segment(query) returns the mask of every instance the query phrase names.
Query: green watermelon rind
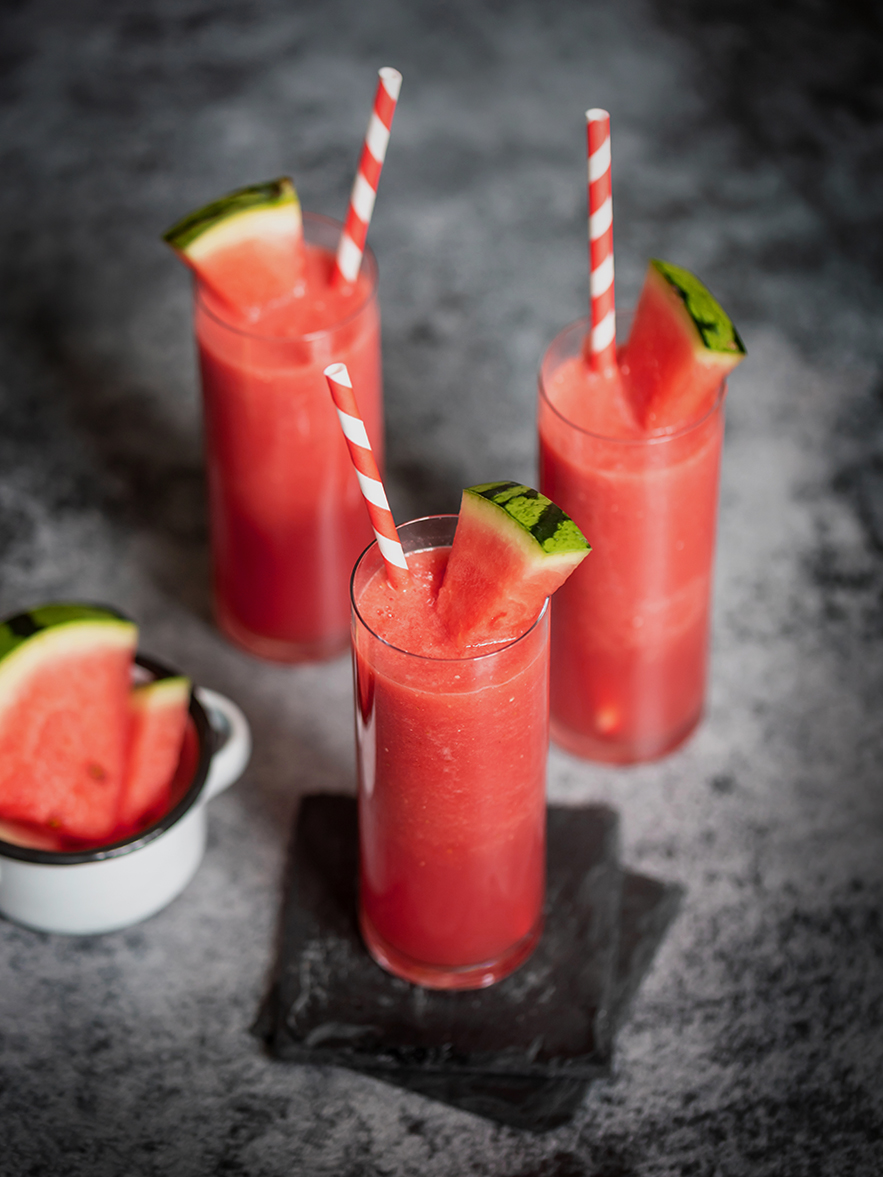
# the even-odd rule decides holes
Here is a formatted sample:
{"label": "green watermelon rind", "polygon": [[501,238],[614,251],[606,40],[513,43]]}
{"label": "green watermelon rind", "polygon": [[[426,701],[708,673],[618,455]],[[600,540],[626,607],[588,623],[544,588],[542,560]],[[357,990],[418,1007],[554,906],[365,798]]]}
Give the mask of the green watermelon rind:
{"label": "green watermelon rind", "polygon": [[511,481],[497,481],[467,488],[464,492],[464,507],[469,501],[483,511],[491,509],[486,516],[487,520],[513,542],[517,542],[532,563],[548,568],[550,562],[566,565],[578,563],[591,551],[591,546],[577,525],[564,511],[545,496],[528,486]]}
{"label": "green watermelon rind", "polygon": [[[56,622],[34,631],[30,636],[22,637],[9,630],[7,621],[1,629],[6,648],[0,660],[0,711],[15,700],[19,692],[33,674],[64,657],[101,648],[129,649],[134,656],[138,633],[136,624],[108,614],[103,617],[84,617]],[[13,638],[15,645],[8,644]]]}
{"label": "green watermelon rind", "polygon": [[173,248],[186,256],[195,242],[199,241],[201,246],[208,245],[207,235],[222,225],[226,228],[231,220],[238,218],[242,222],[243,236],[249,236],[247,219],[251,214],[271,211],[293,205],[299,213],[300,202],[292,181],[287,177],[280,177],[274,180],[245,187],[229,193],[186,215],[162,235],[163,239]]}
{"label": "green watermelon rind", "polygon": [[51,631],[74,630],[80,636],[84,627],[99,626],[102,634],[107,629],[126,634],[126,640],[118,644],[136,643],[137,639],[137,627],[125,616],[110,608],[74,603],[54,603],[36,607],[30,610],[10,616],[0,623],[0,678],[5,677],[7,670],[3,663],[21,647],[32,642],[39,635],[45,635]]}
{"label": "green watermelon rind", "polygon": [[546,599],[552,595],[590,552],[590,545],[574,521],[550,500],[529,486],[512,481],[496,481],[467,488],[463,493],[456,532],[437,601],[438,614],[454,641],[461,647],[511,641],[528,632],[542,611]]}
{"label": "green watermelon rind", "polygon": [[192,688],[192,681],[185,676],[177,675],[169,676],[138,685],[132,688],[131,695],[131,701],[136,706],[151,706],[182,702],[189,699]]}
{"label": "green watermelon rind", "polygon": [[679,266],[657,259],[651,259],[649,265],[678,297],[683,304],[687,315],[698,333],[705,349],[726,358],[730,366],[735,366],[747,353],[743,342],[730,318],[704,284],[689,271]]}

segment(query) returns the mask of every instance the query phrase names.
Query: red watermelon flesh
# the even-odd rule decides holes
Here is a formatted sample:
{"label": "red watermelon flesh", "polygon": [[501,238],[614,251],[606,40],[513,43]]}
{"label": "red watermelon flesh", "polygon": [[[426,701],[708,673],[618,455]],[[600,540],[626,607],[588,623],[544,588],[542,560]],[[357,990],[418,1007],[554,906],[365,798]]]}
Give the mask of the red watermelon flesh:
{"label": "red watermelon flesh", "polygon": [[64,851],[70,848],[67,840],[57,832],[46,827],[22,822],[0,821],[0,840],[14,845],[33,849],[60,852]]}
{"label": "red watermelon flesh", "polygon": [[168,804],[168,809],[172,808],[182,800],[191,785],[199,763],[201,750],[199,737],[193,720],[188,712],[184,731],[179,760],[171,783]]}
{"label": "red watermelon flesh", "polygon": [[688,271],[669,263],[651,260],[628,339],[618,357],[624,387],[638,422],[648,432],[670,432],[700,419],[713,407],[725,377],[745,357],[745,348],[729,317],[702,283]]}
{"label": "red watermelon flesh", "polygon": [[546,600],[563,582],[591,550],[588,543],[572,520],[545,496],[522,484],[506,481],[478,485],[463,492],[457,527],[436,608],[449,633],[460,646],[496,645],[519,638],[535,622]]}
{"label": "red watermelon flesh", "polygon": [[130,697],[131,721],[127,770],[119,810],[120,837],[128,830],[140,828],[161,816],[169,808],[172,786],[181,757],[187,723],[191,686],[190,680],[184,677],[169,677],[133,688]]}
{"label": "red watermelon flesh", "polygon": [[119,620],[82,620],[41,629],[0,659],[0,819],[43,826],[64,836],[97,841],[107,837],[115,827],[125,771],[131,669],[137,633],[133,624]]}
{"label": "red watermelon flesh", "polygon": [[152,815],[148,821],[142,821],[136,829],[117,826],[110,835],[97,840],[71,837],[47,826],[29,823],[0,820],[0,840],[22,847],[55,852],[72,852],[90,849],[126,838],[175,806],[185,795],[191,784],[199,762],[200,744],[194,723],[188,713],[182,742],[180,756],[171,781],[167,799],[160,812]]}
{"label": "red watermelon flesh", "polygon": [[301,272],[295,268],[294,251],[297,241],[293,234],[267,232],[263,238],[254,236],[235,241],[213,253],[187,259],[190,265],[215,295],[249,318],[293,295]]}

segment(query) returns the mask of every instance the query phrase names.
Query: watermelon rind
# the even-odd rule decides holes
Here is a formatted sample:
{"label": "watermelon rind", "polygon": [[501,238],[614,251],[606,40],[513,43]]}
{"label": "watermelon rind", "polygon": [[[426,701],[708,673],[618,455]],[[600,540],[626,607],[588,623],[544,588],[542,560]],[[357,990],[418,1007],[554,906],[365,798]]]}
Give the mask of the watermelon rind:
{"label": "watermelon rind", "polygon": [[166,678],[153,679],[152,683],[141,683],[137,686],[133,686],[130,698],[133,707],[161,707],[184,703],[189,699],[193,684],[182,674],[171,674]]}
{"label": "watermelon rind", "polygon": [[623,388],[637,424],[650,432],[673,432],[703,419],[720,400],[725,379],[746,355],[745,347],[728,315],[698,277],[681,267],[654,258],[649,264],[629,335],[618,357]]}
{"label": "watermelon rind", "polygon": [[651,259],[649,266],[665,282],[683,303],[686,312],[700,337],[703,348],[729,360],[728,370],[746,356],[746,349],[732,321],[705,285],[689,271],[679,266],[657,259]]}
{"label": "watermelon rind", "polygon": [[0,626],[0,708],[13,697],[23,681],[36,666],[59,656],[93,648],[98,643],[111,647],[130,648],[134,651],[137,641],[137,626],[117,612],[103,607],[76,604],[61,603],[42,606],[8,617]]}
{"label": "watermelon rind", "polygon": [[196,260],[219,248],[223,248],[240,240],[254,236],[258,228],[257,217],[261,222],[260,228],[270,225],[281,215],[285,226],[291,226],[292,213],[301,221],[300,201],[292,182],[287,176],[245,187],[227,194],[188,214],[163,234],[163,239],[173,248],[191,260]]}
{"label": "watermelon rind", "polygon": [[119,622],[129,625],[133,624],[121,614],[107,607],[87,605],[76,603],[54,603],[37,607],[5,619],[0,625],[0,661],[17,647],[41,630],[64,624],[88,621]]}
{"label": "watermelon rind", "polygon": [[177,703],[189,699],[192,685],[191,681],[188,677],[177,675],[172,675],[133,687],[131,694],[131,700],[134,706],[142,706]]}
{"label": "watermelon rind", "polygon": [[498,481],[467,488],[463,493],[463,508],[486,512],[487,524],[500,528],[510,543],[519,545],[530,562],[545,569],[557,564],[563,568],[576,567],[592,548],[577,525],[564,511],[545,496],[531,487],[511,481]]}

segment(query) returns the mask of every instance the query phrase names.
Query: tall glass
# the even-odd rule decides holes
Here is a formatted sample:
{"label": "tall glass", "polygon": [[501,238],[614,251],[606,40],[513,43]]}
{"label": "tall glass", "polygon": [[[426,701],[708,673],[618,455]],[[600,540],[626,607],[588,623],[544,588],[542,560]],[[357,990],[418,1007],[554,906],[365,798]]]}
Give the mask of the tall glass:
{"label": "tall glass", "polygon": [[[495,652],[448,659],[421,655],[419,624],[407,650],[394,647],[367,623],[359,609],[373,578],[384,573],[376,543],[362,556],[352,577],[352,632],[356,697],[360,850],[360,921],[364,939],[375,960],[393,974],[426,987],[451,989],[482,988],[502,978],[528,958],[541,935],[545,877],[545,776],[548,739],[548,607],[524,635]],[[450,547],[457,521],[456,515],[415,520],[398,529],[406,553]]]}
{"label": "tall glass", "polygon": [[[322,295],[327,307],[328,325],[306,334],[267,334],[225,321],[217,302],[197,288],[195,323],[203,391],[215,610],[219,626],[230,639],[257,656],[284,662],[329,658],[345,649],[349,639],[348,579],[353,564],[372,536],[365,506],[323,374],[324,367],[337,360],[347,363],[375,454],[382,463],[382,395],[377,270],[372,253],[366,251],[363,267],[364,297],[340,317],[333,292]],[[333,258],[341,226],[327,218],[304,214],[305,241]]]}
{"label": "tall glass", "polygon": [[547,349],[539,373],[540,482],[542,491],[569,514],[591,540],[593,552],[556,594],[552,606],[551,739],[572,753],[596,761],[627,763],[649,760],[671,751],[691,733],[702,716],[706,686],[710,610],[720,459],[724,428],[724,384],[712,409],[701,419],[676,433],[625,440],[593,434],[564,417],[550,398],[550,382],[561,365],[580,355],[589,322],[581,320],[565,328]]}

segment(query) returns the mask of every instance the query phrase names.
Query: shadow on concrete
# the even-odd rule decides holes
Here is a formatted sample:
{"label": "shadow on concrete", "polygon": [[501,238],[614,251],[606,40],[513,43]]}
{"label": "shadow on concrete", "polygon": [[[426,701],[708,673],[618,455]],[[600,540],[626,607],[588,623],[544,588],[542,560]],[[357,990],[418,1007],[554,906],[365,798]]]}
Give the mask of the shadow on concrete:
{"label": "shadow on concrete", "polygon": [[780,0],[774,6],[761,0],[726,0],[711,6],[700,0],[652,0],[657,19],[691,46],[695,54],[697,80],[701,93],[715,103],[728,121],[741,129],[750,148],[772,157],[803,196],[826,220],[834,243],[883,278],[883,61],[883,7],[871,0]]}

